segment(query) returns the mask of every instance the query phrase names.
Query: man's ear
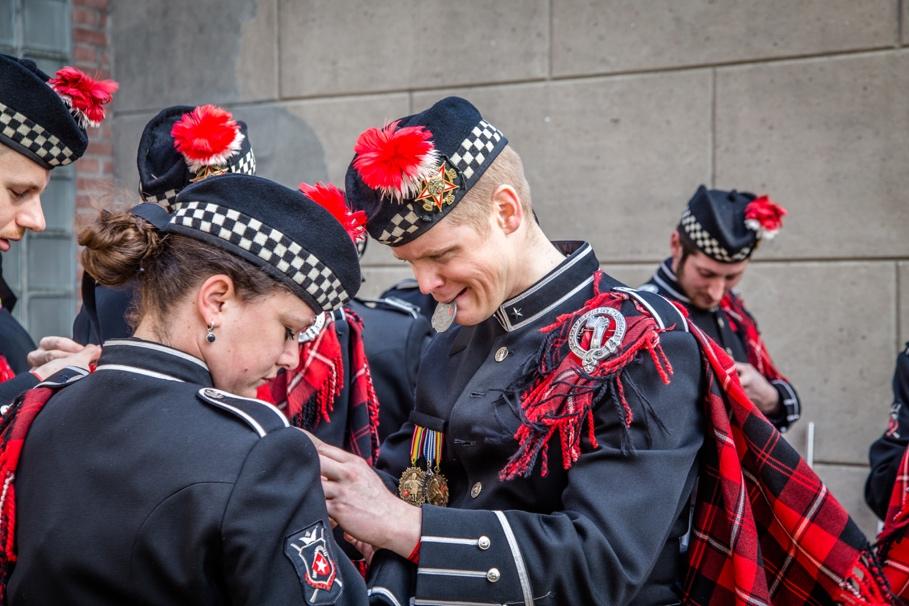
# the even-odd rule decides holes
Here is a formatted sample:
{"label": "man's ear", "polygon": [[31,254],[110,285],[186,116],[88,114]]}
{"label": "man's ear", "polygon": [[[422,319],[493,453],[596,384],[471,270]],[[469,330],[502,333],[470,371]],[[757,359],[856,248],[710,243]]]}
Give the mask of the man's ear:
{"label": "man's ear", "polygon": [[224,274],[217,274],[209,277],[200,285],[196,299],[196,310],[205,325],[217,327],[221,325],[221,320],[225,306],[231,303],[238,296],[232,279]]}
{"label": "man's ear", "polygon": [[505,184],[501,184],[495,190],[492,195],[492,199],[495,212],[495,218],[500,228],[507,234],[515,233],[528,216],[525,212],[519,196],[516,191],[511,185]]}
{"label": "man's ear", "polygon": [[677,230],[674,230],[671,235],[670,240],[670,245],[671,255],[676,263],[678,262],[682,255],[682,246],[679,234]]}

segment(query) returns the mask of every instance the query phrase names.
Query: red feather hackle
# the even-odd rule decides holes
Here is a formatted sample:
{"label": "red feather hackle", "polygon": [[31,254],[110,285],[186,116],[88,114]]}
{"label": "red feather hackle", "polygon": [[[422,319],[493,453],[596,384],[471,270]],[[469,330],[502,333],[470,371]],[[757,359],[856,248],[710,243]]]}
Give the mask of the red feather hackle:
{"label": "red feather hackle", "polygon": [[342,225],[355,244],[366,238],[366,225],[367,219],[366,214],[363,210],[351,212],[347,205],[344,192],[331,183],[317,182],[314,186],[304,182],[299,184],[300,191],[312,200],[330,212],[335,219]]}
{"label": "red feather hackle", "polygon": [[432,133],[423,126],[414,126],[398,128],[399,120],[388,124],[382,128],[370,128],[361,133],[356,142],[354,150],[357,156],[353,164],[365,184],[371,188],[379,191],[382,195],[391,197],[398,201],[415,196],[419,190],[420,184],[438,164],[438,154],[431,140]]}
{"label": "red feather hackle", "polygon": [[52,89],[62,98],[82,124],[98,127],[105,117],[105,111],[104,106],[112,102],[113,94],[119,89],[119,84],[113,80],[99,80],[92,78],[77,68],[70,66],[65,66],[56,72],[55,76],[48,81]]}
{"label": "red feather hackle", "polygon": [[193,171],[198,171],[204,167],[222,165],[240,149],[244,136],[238,123],[228,111],[220,107],[209,104],[197,107],[185,114],[173,125],[171,132],[175,149],[182,154]]}

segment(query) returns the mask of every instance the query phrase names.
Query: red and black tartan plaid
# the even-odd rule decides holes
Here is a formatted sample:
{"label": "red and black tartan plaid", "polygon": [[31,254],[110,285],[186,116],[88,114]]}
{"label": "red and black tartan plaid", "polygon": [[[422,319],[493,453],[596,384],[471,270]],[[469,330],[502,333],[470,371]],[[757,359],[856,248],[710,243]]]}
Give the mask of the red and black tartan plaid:
{"label": "red and black tartan plaid", "polygon": [[884,573],[895,595],[902,600],[909,600],[909,537],[906,532],[909,527],[909,449],[907,449],[901,460],[891,496],[883,528],[878,536],[875,548],[878,558],[882,562]]}
{"label": "red and black tartan plaid", "polygon": [[344,309],[345,318],[350,329],[348,356],[351,364],[347,406],[339,408],[346,414],[346,419],[337,419],[335,414],[336,402],[342,394],[345,380],[344,358],[341,341],[332,323],[328,323],[313,340],[300,344],[300,362],[295,369],[280,374],[273,380],[258,389],[258,397],[274,404],[283,411],[293,425],[312,431],[322,422],[342,421],[348,424],[343,448],[365,459],[372,465],[378,456],[378,404],[363,344],[363,328],[361,319],[348,309]]}
{"label": "red and black tartan plaid", "polygon": [[9,364],[5,356],[0,355],[0,383],[7,381],[15,377],[15,373]]}
{"label": "red and black tartan plaid", "polygon": [[15,539],[16,525],[15,478],[24,442],[33,421],[56,390],[49,387],[38,387],[28,391],[17,399],[0,423],[0,478],[3,488],[0,494],[0,604],[5,603],[7,585],[17,558]]}
{"label": "red and black tartan plaid", "polygon": [[733,360],[693,324],[688,324],[702,351],[708,388],[705,399],[706,435],[698,482],[694,524],[689,551],[689,568],[684,587],[684,603],[702,606],[736,604],[824,605],[834,603],[857,605],[890,604],[889,591],[863,534],[813,471],[747,397],[738,380]]}
{"label": "red and black tartan plaid", "polygon": [[742,335],[748,361],[755,369],[769,381],[776,380],[787,380],[778,370],[772,360],[754,319],[745,308],[743,301],[731,291],[727,291],[720,303],[720,308],[725,311],[730,321],[729,325],[731,330]]}

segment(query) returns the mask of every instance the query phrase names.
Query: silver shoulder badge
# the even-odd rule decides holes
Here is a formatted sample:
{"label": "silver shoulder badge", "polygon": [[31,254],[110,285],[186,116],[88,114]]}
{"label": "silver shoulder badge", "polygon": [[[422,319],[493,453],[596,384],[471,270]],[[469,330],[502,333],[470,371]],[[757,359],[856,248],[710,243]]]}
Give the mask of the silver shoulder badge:
{"label": "silver shoulder badge", "polygon": [[[621,312],[613,308],[607,307],[599,307],[585,313],[575,321],[569,334],[568,343],[571,351],[581,359],[585,372],[592,372],[600,361],[614,354],[621,344],[626,331],[626,324],[625,319]],[[587,332],[591,333],[587,348],[582,344],[582,340]]]}

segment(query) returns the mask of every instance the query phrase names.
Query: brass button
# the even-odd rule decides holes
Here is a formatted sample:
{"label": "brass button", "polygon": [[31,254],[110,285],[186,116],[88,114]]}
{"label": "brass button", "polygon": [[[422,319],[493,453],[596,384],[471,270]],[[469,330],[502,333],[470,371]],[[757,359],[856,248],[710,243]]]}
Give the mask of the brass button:
{"label": "brass button", "polygon": [[491,542],[488,536],[481,536],[478,540],[477,545],[480,550],[487,550],[491,546]]}
{"label": "brass button", "polygon": [[482,482],[476,482],[472,487],[470,493],[472,498],[477,498],[480,494],[482,490]]}
{"label": "brass button", "polygon": [[486,576],[487,580],[493,583],[497,582],[501,577],[500,571],[496,568],[492,568],[488,570]]}
{"label": "brass button", "polygon": [[509,354],[509,351],[507,347],[503,346],[498,349],[495,354],[495,359],[497,362],[501,362],[505,360]]}

